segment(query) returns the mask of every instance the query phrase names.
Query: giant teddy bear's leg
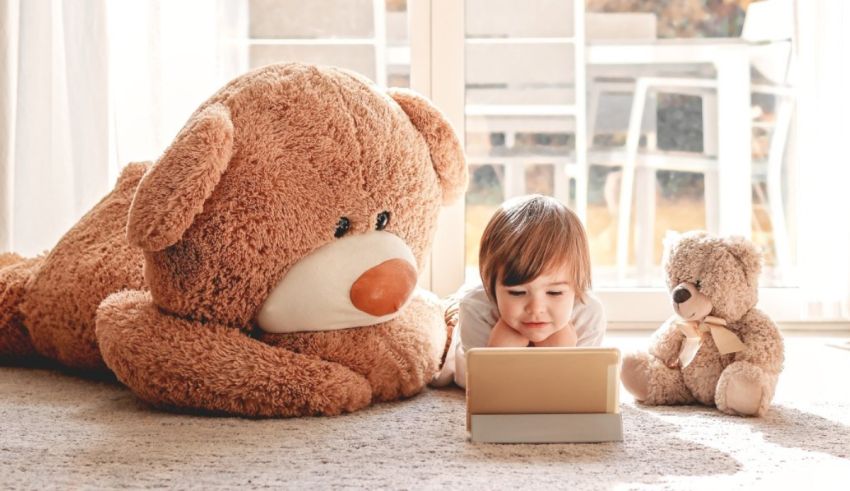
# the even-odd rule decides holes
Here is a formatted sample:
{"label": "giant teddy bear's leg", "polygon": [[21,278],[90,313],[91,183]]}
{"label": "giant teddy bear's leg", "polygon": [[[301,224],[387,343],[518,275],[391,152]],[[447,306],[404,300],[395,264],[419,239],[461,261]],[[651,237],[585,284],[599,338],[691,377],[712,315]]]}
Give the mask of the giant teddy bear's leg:
{"label": "giant teddy bear's leg", "polygon": [[717,408],[727,414],[746,416],[763,416],[767,411],[774,394],[776,384],[778,379],[778,375],[768,373],[760,367],[745,361],[735,361],[723,370],[717,384],[715,398]]}
{"label": "giant teddy bear's leg", "polygon": [[669,368],[659,359],[645,352],[628,355],[624,357],[621,371],[621,376],[623,384],[629,392],[633,394],[636,400],[649,405],[666,405],[687,404],[695,402],[694,397],[686,386],[681,371],[677,368]]}
{"label": "giant teddy bear's leg", "polygon": [[260,337],[264,342],[341,364],[363,375],[371,384],[374,401],[385,401],[411,396],[420,392],[438,369],[446,342],[445,312],[436,299],[417,294],[395,319],[379,325],[341,330],[284,334],[264,334]]}
{"label": "giant teddy bear's leg", "polygon": [[0,254],[0,363],[14,363],[34,357],[36,353],[27,330],[23,323],[19,307],[26,295],[27,284],[43,262],[43,258],[25,259],[13,253]]}
{"label": "giant teddy bear's leg", "polygon": [[360,375],[341,365],[263,344],[236,329],[211,322],[202,323],[185,320],[161,312],[153,303],[149,292],[125,291],[108,296],[97,310],[96,334],[104,360],[117,377],[142,399],[161,407],[219,412],[256,417],[293,416],[321,414],[334,415],[362,408],[370,403],[371,393],[368,382]]}
{"label": "giant teddy bear's leg", "polygon": [[100,302],[111,293],[122,290],[144,288],[142,251],[132,247],[127,243],[126,230],[128,212],[136,187],[150,165],[146,163],[131,163],[123,169],[113,190],[104,197],[69,230],[63,236],[45,259],[42,266],[29,284],[27,294],[20,307],[33,345],[41,355],[84,373],[93,374],[106,371],[95,336],[95,313]]}

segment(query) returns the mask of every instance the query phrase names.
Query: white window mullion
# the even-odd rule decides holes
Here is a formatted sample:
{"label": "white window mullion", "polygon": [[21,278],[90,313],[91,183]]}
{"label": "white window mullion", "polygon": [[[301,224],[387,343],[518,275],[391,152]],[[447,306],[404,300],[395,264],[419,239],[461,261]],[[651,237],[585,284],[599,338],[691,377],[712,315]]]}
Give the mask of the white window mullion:
{"label": "white window mullion", "polygon": [[[408,4],[410,24],[411,64],[411,88],[428,97],[446,116],[463,144],[464,138],[464,2],[455,0],[410,0]],[[464,269],[464,201],[461,196],[456,203],[442,209],[432,249],[429,271],[423,273],[425,285],[441,297],[453,292],[463,283]],[[434,274],[435,264],[439,274]]]}
{"label": "white window mullion", "polygon": [[387,49],[386,16],[386,7],[385,0],[373,0],[373,39],[375,54],[375,82],[382,87],[387,85]]}

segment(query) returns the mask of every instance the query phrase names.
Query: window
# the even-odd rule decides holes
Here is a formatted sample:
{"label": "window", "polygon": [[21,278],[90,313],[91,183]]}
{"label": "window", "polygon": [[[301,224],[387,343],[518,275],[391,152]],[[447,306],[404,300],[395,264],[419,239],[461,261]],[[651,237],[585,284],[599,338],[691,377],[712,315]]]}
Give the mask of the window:
{"label": "window", "polygon": [[[584,46],[575,36],[577,22],[585,22],[587,44],[614,42],[653,42],[657,38],[683,39],[684,49],[692,38],[741,37],[747,1],[715,3],[703,2],[587,1],[587,15],[567,0],[522,2],[466,0],[466,146],[471,166],[472,180],[466,203],[466,279],[477,276],[476,247],[484,224],[496,206],[508,196],[535,192],[556,196],[583,213],[590,237],[596,287],[662,286],[660,266],[664,236],[670,231],[701,229],[718,231],[717,214],[715,172],[717,147],[716,95],[711,91],[680,90],[673,86],[650,94],[640,136],[643,150],[658,150],[655,169],[638,169],[636,197],[633,207],[626,262],[618,265],[618,210],[624,152],[617,152],[626,142],[635,78],[648,76],[689,77],[709,80],[717,74],[713,66],[704,62],[630,66],[626,58],[619,66],[599,66],[575,53]],[[765,286],[793,286],[793,222],[785,211],[785,204],[793,198],[793,187],[785,176],[794,171],[792,158],[781,159],[777,171],[768,167],[770,150],[785,154],[790,121],[781,91],[763,91],[752,95],[753,159],[751,237],[765,251],[766,266],[762,281]],[[597,97],[585,102],[582,63],[587,67],[586,85]],[[584,157],[575,142],[587,132],[589,153]],[[591,128],[584,128],[579,118],[586,103]],[[619,83],[620,90],[599,94],[597,88]],[[771,144],[771,138],[780,132],[785,145]],[[755,70],[754,83],[771,83]],[[616,22],[617,31],[605,28]]]}
{"label": "window", "polygon": [[410,87],[410,57],[407,8],[405,0],[321,0],[306,2],[295,0],[249,0],[249,59],[251,68],[277,62],[295,60],[303,62],[333,65],[350,69],[369,77],[381,86]]}
{"label": "window", "polygon": [[[794,97],[792,83],[791,35],[794,22],[793,2],[784,1],[785,15],[772,15],[767,26],[748,22],[749,2],[702,2],[588,1],[586,6],[568,1],[464,1],[462,33],[441,32],[445,38],[456,39],[449,51],[463,43],[464,133],[472,178],[463,215],[465,246],[450,253],[463,256],[465,281],[475,281],[478,237],[495,206],[512,195],[534,192],[554,195],[569,203],[584,217],[591,240],[595,288],[602,293],[614,321],[657,322],[670,314],[660,265],[664,238],[669,233],[703,228],[716,233],[747,235],[764,251],[762,306],[782,320],[799,320],[802,308],[797,293]],[[638,78],[649,84],[636,135],[636,160],[632,200],[620,199],[632,116],[635,86]],[[689,81],[683,87],[652,86],[660,78],[663,83]],[[627,231],[623,235],[619,215],[629,216]],[[664,51],[647,53],[643,45],[660,45]],[[613,87],[609,94],[594,94],[597,86]],[[445,101],[435,101],[445,110],[455,110]],[[621,202],[629,202],[628,215],[623,214]],[[620,259],[621,242],[626,244],[624,260]],[[431,8],[441,8],[442,1],[432,0]]]}

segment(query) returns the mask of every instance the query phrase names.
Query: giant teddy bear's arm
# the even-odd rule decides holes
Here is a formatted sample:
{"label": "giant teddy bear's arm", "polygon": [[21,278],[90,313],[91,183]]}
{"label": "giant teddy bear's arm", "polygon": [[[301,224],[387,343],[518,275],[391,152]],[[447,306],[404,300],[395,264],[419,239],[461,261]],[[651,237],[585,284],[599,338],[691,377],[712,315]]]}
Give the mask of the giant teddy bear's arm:
{"label": "giant teddy bear's arm", "polygon": [[677,327],[676,322],[677,318],[673,315],[661,325],[652,335],[650,344],[649,353],[662,361],[666,366],[671,367],[677,366],[679,353],[680,353],[683,336]]}
{"label": "giant teddy bear's arm", "polygon": [[784,360],[784,345],[782,337],[775,323],[765,314],[757,309],[751,309],[743,318],[734,323],[734,328],[739,334],[745,346],[744,350],[735,354],[735,360],[749,362],[759,366],[769,372],[777,373],[781,371]]}
{"label": "giant teddy bear's arm", "polygon": [[368,382],[360,375],[343,366],[261,343],[236,329],[211,322],[202,323],[185,320],[163,313],[153,303],[149,292],[125,291],[108,296],[98,308],[96,324],[97,339],[106,364],[122,382],[141,398],[157,406],[259,417],[323,414],[332,415],[361,408],[370,403],[371,391]]}
{"label": "giant teddy bear's arm", "polygon": [[427,295],[416,294],[396,319],[378,325],[341,330],[284,334],[264,334],[259,337],[264,342],[301,353],[313,355],[348,367],[367,378],[371,385],[374,400],[389,400],[411,396],[421,391],[437,370],[445,347],[446,335],[445,315],[437,299]]}

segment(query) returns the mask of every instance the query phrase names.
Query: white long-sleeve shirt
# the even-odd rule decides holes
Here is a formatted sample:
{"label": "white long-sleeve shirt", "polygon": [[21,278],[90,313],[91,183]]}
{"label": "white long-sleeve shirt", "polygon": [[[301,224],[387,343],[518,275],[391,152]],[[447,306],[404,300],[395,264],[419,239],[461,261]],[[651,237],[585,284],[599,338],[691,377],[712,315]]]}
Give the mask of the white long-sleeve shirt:
{"label": "white long-sleeve shirt", "polygon": [[[452,340],[444,365],[431,383],[434,387],[447,385],[453,381],[461,387],[465,387],[466,375],[466,365],[465,352],[476,347],[486,347],[489,339],[490,332],[499,319],[499,313],[496,304],[489,299],[482,285],[477,285],[463,293],[459,303],[459,315],[458,324],[453,331]],[[600,300],[590,292],[586,292],[584,303],[576,301],[571,316],[571,321],[576,330],[577,346],[597,346],[601,345],[607,325],[604,309]]]}

